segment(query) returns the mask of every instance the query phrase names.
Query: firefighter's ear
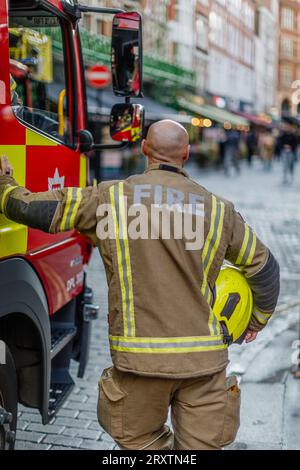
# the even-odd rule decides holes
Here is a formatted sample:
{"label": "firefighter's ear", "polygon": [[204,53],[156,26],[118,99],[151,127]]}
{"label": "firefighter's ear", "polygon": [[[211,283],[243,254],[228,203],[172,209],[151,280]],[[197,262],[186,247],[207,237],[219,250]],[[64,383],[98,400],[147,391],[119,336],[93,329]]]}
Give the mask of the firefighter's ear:
{"label": "firefighter's ear", "polygon": [[143,155],[147,157],[148,155],[147,143],[146,139],[143,139],[141,146],[142,151]]}
{"label": "firefighter's ear", "polygon": [[185,162],[189,159],[190,151],[190,145],[186,145],[188,146],[185,146],[183,154],[183,162]]}

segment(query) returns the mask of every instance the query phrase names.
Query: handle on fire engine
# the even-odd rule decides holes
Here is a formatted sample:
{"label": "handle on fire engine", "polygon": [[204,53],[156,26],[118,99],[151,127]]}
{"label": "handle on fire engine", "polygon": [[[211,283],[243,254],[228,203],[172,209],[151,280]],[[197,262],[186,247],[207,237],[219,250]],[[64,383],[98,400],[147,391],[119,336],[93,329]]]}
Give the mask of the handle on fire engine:
{"label": "handle on fire engine", "polygon": [[110,14],[125,13],[125,11],[124,9],[114,8],[96,7],[85,5],[78,4],[78,10],[79,8],[80,12],[87,13],[93,12],[98,13]]}
{"label": "handle on fire engine", "polygon": [[58,129],[58,133],[61,138],[64,134],[65,127],[64,108],[64,100],[66,96],[66,89],[64,89],[59,93],[58,104],[58,120],[59,124]]}

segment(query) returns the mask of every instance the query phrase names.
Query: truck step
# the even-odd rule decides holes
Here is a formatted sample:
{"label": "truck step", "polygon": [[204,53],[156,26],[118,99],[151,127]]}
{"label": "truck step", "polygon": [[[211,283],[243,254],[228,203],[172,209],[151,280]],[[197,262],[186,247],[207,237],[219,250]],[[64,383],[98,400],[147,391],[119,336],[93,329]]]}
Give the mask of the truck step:
{"label": "truck step", "polygon": [[51,383],[51,386],[49,396],[49,416],[53,416],[56,412],[67,398],[74,386],[74,382],[69,382],[71,383]]}
{"label": "truck step", "polygon": [[71,326],[67,324],[64,324],[60,326],[56,326],[51,329],[51,359],[53,359],[75,336],[77,330],[75,326]]}

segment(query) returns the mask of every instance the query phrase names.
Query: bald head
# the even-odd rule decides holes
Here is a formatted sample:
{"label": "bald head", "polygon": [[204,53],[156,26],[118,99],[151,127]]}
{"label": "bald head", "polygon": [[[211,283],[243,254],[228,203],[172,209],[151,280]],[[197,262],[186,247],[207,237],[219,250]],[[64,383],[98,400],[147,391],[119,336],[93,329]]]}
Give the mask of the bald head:
{"label": "bald head", "polygon": [[169,120],[162,120],[157,122],[150,127],[146,138],[142,144],[142,149],[145,156],[148,157],[149,163],[162,162],[173,163],[181,166],[188,159],[189,153],[189,139],[188,134],[184,127],[175,121]]}

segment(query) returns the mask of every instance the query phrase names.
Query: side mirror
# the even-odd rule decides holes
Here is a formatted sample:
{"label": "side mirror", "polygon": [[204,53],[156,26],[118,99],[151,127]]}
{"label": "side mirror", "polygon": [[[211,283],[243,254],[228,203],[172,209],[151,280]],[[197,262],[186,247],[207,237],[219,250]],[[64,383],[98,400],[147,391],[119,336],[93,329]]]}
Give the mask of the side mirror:
{"label": "side mirror", "polygon": [[130,12],[126,13],[119,13],[114,16],[113,20],[112,39],[111,62],[113,85],[113,91],[117,96],[136,97],[142,97],[142,23],[140,14],[136,12]]}
{"label": "side mirror", "polygon": [[142,138],[144,127],[144,107],[138,104],[115,104],[112,109],[110,119],[110,134],[112,139],[119,142],[136,142]]}

